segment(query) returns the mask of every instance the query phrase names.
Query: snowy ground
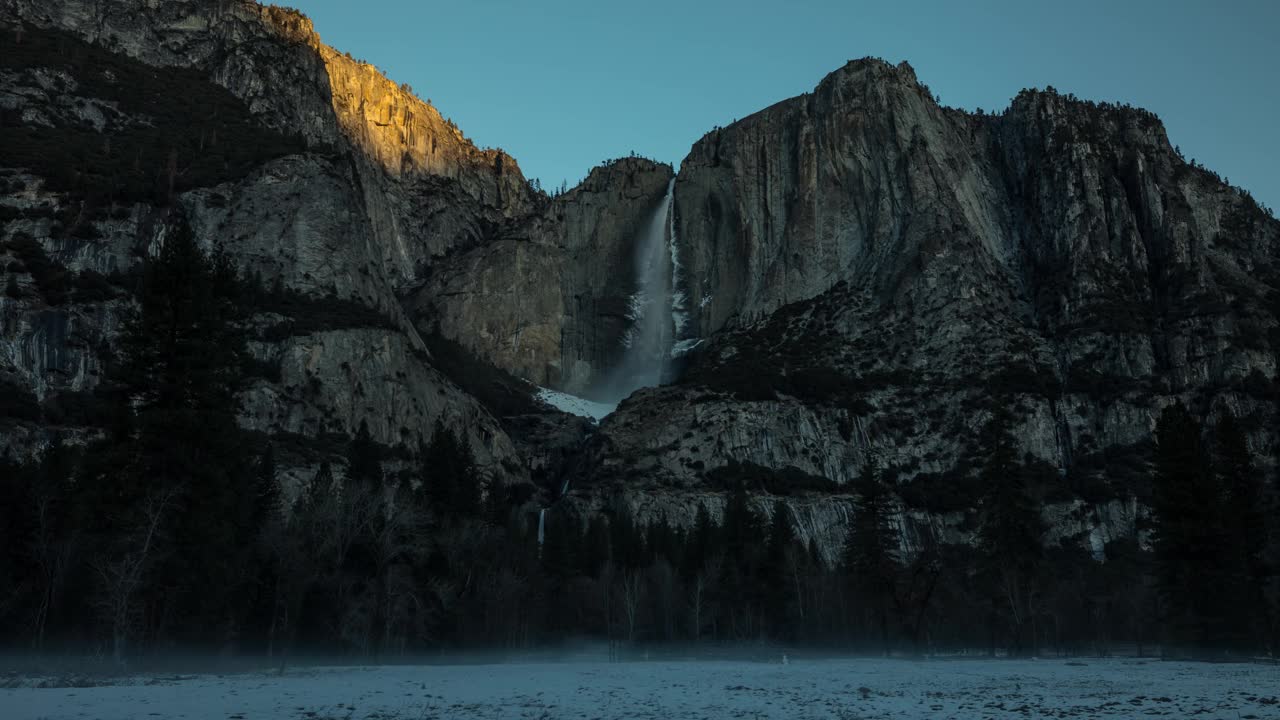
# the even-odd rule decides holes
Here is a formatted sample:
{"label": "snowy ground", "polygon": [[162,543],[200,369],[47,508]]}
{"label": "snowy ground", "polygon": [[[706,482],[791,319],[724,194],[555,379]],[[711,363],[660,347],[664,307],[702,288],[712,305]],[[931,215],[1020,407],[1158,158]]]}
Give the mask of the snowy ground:
{"label": "snowy ground", "polygon": [[592,401],[570,394],[544,388],[539,388],[537,395],[539,399],[567,413],[589,418],[598,423],[602,419],[616,410],[617,403],[601,403]]}
{"label": "snowy ground", "polygon": [[133,678],[111,687],[0,690],[0,717],[10,720],[89,718],[108,720],[156,717],[195,720],[245,720],[263,718],[403,720],[608,719],[830,718],[834,719],[913,718],[1280,718],[1280,667],[1269,665],[1202,664],[1125,660],[943,660],[927,661],[844,659],[773,663],[740,661],[603,663],[599,662],[294,669],[282,677],[271,674],[202,675],[160,678]]}

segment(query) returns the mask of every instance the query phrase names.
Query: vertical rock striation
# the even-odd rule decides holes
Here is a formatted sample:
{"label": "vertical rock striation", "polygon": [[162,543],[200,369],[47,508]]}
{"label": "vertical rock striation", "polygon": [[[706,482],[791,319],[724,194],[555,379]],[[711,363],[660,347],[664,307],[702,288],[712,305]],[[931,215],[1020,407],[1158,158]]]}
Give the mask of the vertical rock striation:
{"label": "vertical rock striation", "polygon": [[[747,463],[782,478],[816,478],[840,486],[853,478],[870,449],[895,469],[905,510],[946,519],[947,497],[978,498],[972,479],[983,458],[975,441],[993,395],[1004,395],[1018,406],[1020,442],[1043,473],[1047,514],[1063,529],[1072,508],[1126,504],[1142,492],[1154,418],[1165,405],[1180,399],[1211,419],[1228,409],[1257,429],[1251,442],[1265,449],[1274,364],[1280,225],[1244,193],[1178,155],[1155,116],[1135,108],[1086,102],[1051,91],[1024,91],[998,116],[942,108],[908,66],[862,59],[827,76],[816,89],[705,135],[682,163],[676,184],[676,223],[691,321],[705,341],[689,358],[689,367],[679,384],[638,394],[609,419],[583,459],[575,486],[597,507],[623,496],[650,515],[691,516],[688,506],[731,462]],[[1132,533],[1137,514],[1096,512],[1067,534]],[[1099,531],[1097,523],[1130,523]]]}
{"label": "vertical rock striation", "polygon": [[626,158],[595,169],[579,186],[549,201],[540,212],[502,232],[495,241],[442,259],[414,298],[415,316],[420,326],[434,327],[490,362],[537,383],[580,394],[586,392],[620,361],[624,337],[631,324],[629,302],[636,292],[634,248],[664,194],[672,168],[643,159]]}
{"label": "vertical rock striation", "polygon": [[[127,278],[171,231],[179,208],[204,247],[226,249],[245,271],[280,291],[253,315],[256,372],[243,396],[245,426],[304,448],[282,460],[296,478],[333,451],[322,440],[367,425],[376,440],[412,456],[438,418],[464,429],[489,477],[573,488],[564,502],[585,514],[625,506],[640,518],[690,522],[701,504],[718,513],[727,476],[748,473],[761,484],[757,505],[792,504],[803,536],[832,556],[855,500],[844,488],[873,450],[896,471],[903,543],[926,536],[966,541],[982,451],[974,440],[996,394],[1016,407],[1022,450],[1036,471],[1052,535],[1098,547],[1136,529],[1154,416],[1180,399],[1208,419],[1230,410],[1252,428],[1251,443],[1264,458],[1274,390],[1280,224],[1242,192],[1180,156],[1150,112],[1025,90],[999,115],[942,108],[908,65],[856,60],[823,79],[813,92],[777,104],[696,141],[675,179],[672,226],[683,332],[683,374],[675,384],[638,391],[596,430],[538,407],[523,386],[486,365],[571,393],[589,393],[620,361],[637,274],[635,245],[675,174],[670,166],[630,157],[595,168],[580,186],[551,198],[531,187],[506,153],[478,148],[434,108],[372,67],[324,45],[305,16],[243,0],[9,0],[0,6],[0,34],[21,26],[61,49],[22,67],[0,63],[0,112],[16,130],[0,139],[0,236],[7,292],[0,299],[0,387],[14,399],[0,422],[0,448],[29,456],[54,434],[81,437],[93,430],[82,413],[130,302]],[[12,138],[63,138],[92,155],[109,139],[180,144],[170,125],[200,129],[198,149],[226,160],[184,176],[199,158],[171,157],[168,187],[101,189],[106,201],[75,193],[65,173]],[[205,98],[229,115],[208,128],[182,99]],[[431,352],[429,333],[457,344],[462,360]],[[236,155],[241,144],[262,150],[248,162]],[[67,60],[97,53],[103,68]]]}

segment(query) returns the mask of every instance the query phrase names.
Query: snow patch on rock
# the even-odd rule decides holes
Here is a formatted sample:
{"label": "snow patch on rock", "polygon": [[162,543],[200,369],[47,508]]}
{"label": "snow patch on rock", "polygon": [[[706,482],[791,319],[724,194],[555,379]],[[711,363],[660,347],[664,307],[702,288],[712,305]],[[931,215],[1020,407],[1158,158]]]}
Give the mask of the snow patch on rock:
{"label": "snow patch on rock", "polygon": [[583,417],[589,418],[598,423],[606,416],[615,411],[617,407],[617,403],[601,403],[547,388],[539,388],[537,395],[538,399],[564,412]]}

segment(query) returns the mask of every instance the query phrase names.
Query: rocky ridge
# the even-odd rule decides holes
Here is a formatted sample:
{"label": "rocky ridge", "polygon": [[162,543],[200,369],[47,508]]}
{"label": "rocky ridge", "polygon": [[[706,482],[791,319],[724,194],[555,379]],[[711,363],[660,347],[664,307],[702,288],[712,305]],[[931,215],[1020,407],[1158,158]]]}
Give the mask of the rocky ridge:
{"label": "rocky ridge", "polygon": [[676,184],[677,228],[692,322],[704,340],[679,383],[638,393],[605,423],[581,467],[578,488],[589,507],[626,503],[639,517],[689,520],[718,469],[736,462],[822,480],[830,501],[781,497],[802,518],[821,513],[813,528],[840,524],[843,487],[873,453],[897,473],[904,521],[934,525],[934,536],[957,532],[980,489],[972,484],[981,459],[974,440],[996,394],[1017,403],[1021,448],[1042,472],[1038,492],[1058,532],[1079,540],[1135,533],[1155,417],[1177,399],[1211,419],[1228,410],[1252,427],[1257,456],[1272,455],[1267,427],[1274,407],[1276,255],[1280,224],[1248,196],[1177,154],[1155,115],[1132,108],[1089,103],[1051,91],[1025,91],[1000,115],[977,115],[940,107],[908,66],[863,59],[834,72],[814,90],[704,136],[681,165]]}
{"label": "rocky ridge", "polygon": [[420,324],[438,323],[439,331],[496,365],[535,382],[578,394],[585,392],[602,371],[617,365],[629,319],[629,299],[635,292],[633,239],[663,198],[672,168],[646,160],[628,158],[594,169],[579,186],[551,200],[543,212],[509,230],[493,242],[449,256],[438,263],[415,299]]}
{"label": "rocky ridge", "polygon": [[[51,407],[70,398],[87,403],[127,303],[123,280],[101,297],[50,297],[29,265],[47,263],[74,278],[126,275],[162,243],[178,208],[203,246],[222,249],[267,286],[307,301],[283,314],[266,307],[256,322],[263,331],[252,351],[268,372],[245,391],[243,423],[268,435],[304,438],[350,434],[364,422],[377,442],[413,452],[440,416],[466,431],[487,474],[518,482],[530,472],[494,413],[439,372],[414,318],[428,331],[453,327],[428,314],[404,312],[437,261],[502,241],[529,226],[542,246],[582,249],[561,239],[564,218],[595,226],[623,220],[593,216],[620,211],[604,204],[588,212],[566,198],[555,205],[525,182],[515,161],[500,151],[478,149],[434,108],[367,65],[322,44],[308,20],[295,12],[248,2],[68,2],[7,2],[0,12],[6,42],[24,50],[23,63],[4,70],[6,124],[31,130],[8,138],[3,156],[17,159],[33,154],[20,142],[100,143],[101,133],[133,132],[142,145],[162,145],[168,132],[200,128],[197,112],[169,87],[180,81],[191,95],[215,98],[260,152],[237,167],[171,183],[167,193],[103,197],[51,181],[51,168],[17,165],[7,169],[3,239],[41,257],[28,262],[8,252],[15,296],[0,299],[6,319],[4,381],[22,390],[26,419],[4,434],[6,448],[22,456],[39,448],[49,436],[82,430],[55,417]],[[199,153],[227,146],[229,116],[199,135]],[[287,459],[298,478],[313,471],[317,453],[306,451]],[[559,363],[558,332],[553,334],[540,365]],[[111,172],[118,162],[108,144],[102,163]],[[172,166],[195,161],[174,148]],[[611,243],[626,241],[617,228],[604,231]],[[578,423],[551,413],[551,425]],[[593,304],[580,290],[564,295]],[[529,401],[528,411],[551,412]]]}
{"label": "rocky ridge", "polygon": [[[1018,436],[1035,467],[1051,535],[1101,547],[1138,527],[1152,423],[1161,408],[1179,398],[1209,418],[1229,408],[1252,428],[1256,455],[1270,457],[1265,425],[1273,403],[1277,223],[1245,194],[1180,156],[1150,112],[1026,90],[1000,115],[972,114],[940,106],[909,66],[857,60],[826,77],[816,89],[703,136],[680,165],[673,204],[689,339],[701,340],[676,384],[639,391],[596,429],[536,404],[516,379],[472,375],[476,362],[441,357],[437,337],[500,369],[543,385],[581,394],[618,359],[633,275],[631,242],[664,194],[672,168],[638,158],[597,167],[579,187],[552,199],[530,187],[509,155],[477,148],[434,108],[367,65],[322,44],[309,20],[294,12],[241,0],[170,3],[8,0],[0,10],[0,34],[15,45],[38,38],[75,52],[131,59],[113,72],[180,76],[223,105],[263,152],[157,198],[81,198],[47,173],[18,163],[6,169],[2,239],[18,295],[1,297],[0,380],[30,397],[0,435],[0,447],[25,455],[58,433],[88,432],[72,408],[90,396],[127,302],[127,282],[96,294],[79,287],[59,301],[36,271],[40,253],[84,284],[128,272],[161,243],[180,207],[203,245],[226,249],[245,271],[305,302],[259,308],[253,354],[267,370],[244,392],[244,425],[291,443],[286,472],[305,478],[324,454],[317,439],[349,435],[364,422],[377,442],[413,453],[438,417],[466,431],[488,475],[516,483],[534,477],[576,515],[627,506],[641,521],[691,522],[699,504],[720,513],[725,473],[745,466],[760,482],[757,505],[790,504],[802,534],[830,554],[839,546],[854,500],[845,487],[873,452],[896,472],[904,544],[925,536],[967,540],[979,452],[973,439],[994,394],[1009,397],[1019,412]],[[75,139],[160,130],[126,89],[51,54],[39,64],[0,68],[6,124]],[[496,383],[515,401],[488,397]],[[3,140],[0,167],[16,147]]]}

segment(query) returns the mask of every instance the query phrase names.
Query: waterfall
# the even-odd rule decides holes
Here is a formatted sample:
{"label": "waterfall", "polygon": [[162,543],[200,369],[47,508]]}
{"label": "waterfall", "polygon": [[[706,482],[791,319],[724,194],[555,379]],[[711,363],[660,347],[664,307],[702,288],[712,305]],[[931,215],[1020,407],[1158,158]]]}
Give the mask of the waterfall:
{"label": "waterfall", "polygon": [[539,548],[544,544],[545,536],[545,518],[546,508],[539,510],[539,515],[537,537],[537,541]]}
{"label": "waterfall", "polygon": [[675,327],[680,318],[673,303],[674,266],[675,252],[672,216],[674,180],[672,177],[662,201],[649,219],[635,247],[636,291],[631,299],[628,316],[633,322],[623,339],[625,349],[621,363],[609,376],[598,394],[605,400],[617,403],[639,388],[654,386],[662,381],[670,359]]}
{"label": "waterfall", "polygon": [[[672,318],[673,336],[668,358],[679,358],[703,342],[689,328],[689,317],[686,293],[681,289],[684,285],[682,276],[683,270],[679,257],[675,224],[674,202],[672,199],[672,209],[667,213],[668,231],[668,240],[671,268],[671,296],[670,305]],[[705,307],[706,298],[702,303]],[[669,197],[672,192],[669,187]]]}
{"label": "waterfall", "polygon": [[[668,187],[667,196],[668,209],[666,214],[668,246],[670,258],[670,309],[674,334],[672,340],[678,339],[687,331],[688,321],[688,316],[686,304],[687,299],[685,293],[680,289],[682,268],[679,258],[675,225],[675,219],[673,193],[675,178],[673,177]],[[671,355],[677,354],[672,350]]]}

